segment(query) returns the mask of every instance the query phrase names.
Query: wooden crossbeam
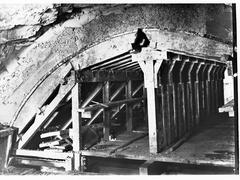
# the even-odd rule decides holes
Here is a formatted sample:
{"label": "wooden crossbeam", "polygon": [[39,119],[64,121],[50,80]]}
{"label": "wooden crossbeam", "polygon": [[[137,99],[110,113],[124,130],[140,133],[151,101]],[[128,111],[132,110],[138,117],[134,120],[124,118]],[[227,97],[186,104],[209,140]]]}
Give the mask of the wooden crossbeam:
{"label": "wooden crossbeam", "polygon": [[35,120],[31,127],[26,131],[19,141],[18,148],[23,148],[36,133],[43,124],[49,119],[56,109],[61,102],[67,95],[71,90],[74,85],[74,82],[72,78],[66,85],[61,85],[59,91],[58,95],[54,98],[52,102],[48,105],[44,112],[40,115],[36,116]]}
{"label": "wooden crossbeam", "polygon": [[[141,90],[144,84],[142,83],[133,91],[132,96],[133,97]],[[113,112],[113,116],[112,114],[111,118],[112,120],[115,116],[116,118],[116,116],[125,106],[125,104],[122,104],[114,114]]]}
{"label": "wooden crossbeam", "polygon": [[19,156],[34,157],[50,159],[56,159],[63,160],[69,157],[73,157],[73,153],[71,152],[47,152],[47,153],[43,151],[35,150],[28,150],[22,149],[18,149],[17,148],[15,156]]}
{"label": "wooden crossbeam", "polygon": [[[115,91],[110,98],[110,101],[108,102],[112,102],[120,93],[124,88],[125,87],[125,83],[122,83],[118,89],[116,90]],[[91,119],[87,124],[87,125],[91,125],[98,116],[99,118],[99,116],[103,111],[103,109],[99,109],[94,115]]]}
{"label": "wooden crossbeam", "polygon": [[78,81],[81,82],[100,82],[113,81],[120,82],[118,81],[136,80],[141,80],[143,79],[143,75],[142,72],[123,71],[118,70],[114,71],[108,70],[99,70],[93,71],[87,70],[89,71],[83,71],[78,73]]}
{"label": "wooden crossbeam", "polygon": [[100,108],[108,108],[118,106],[122,104],[126,104],[140,102],[145,99],[143,98],[133,98],[131,99],[126,99],[112,102],[106,103],[97,104],[89,107],[83,108],[78,109],[78,112],[84,112],[89,111],[96,110]]}
{"label": "wooden crossbeam", "polygon": [[35,158],[18,157],[14,157],[13,159],[13,163],[16,164],[21,164],[33,166],[41,166],[50,167],[61,168],[65,168],[65,170],[71,170],[69,169],[69,165],[68,161],[51,160]]}

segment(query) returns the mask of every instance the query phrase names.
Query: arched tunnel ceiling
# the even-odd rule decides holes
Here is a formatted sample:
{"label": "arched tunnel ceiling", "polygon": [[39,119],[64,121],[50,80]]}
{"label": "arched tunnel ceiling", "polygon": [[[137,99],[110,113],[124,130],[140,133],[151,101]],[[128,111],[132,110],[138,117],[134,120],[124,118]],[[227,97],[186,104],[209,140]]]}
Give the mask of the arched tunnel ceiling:
{"label": "arched tunnel ceiling", "polygon": [[[39,21],[36,21],[34,25],[25,24],[19,28],[24,27],[22,31],[18,30],[19,26],[10,26],[9,30],[6,26],[0,31],[1,45],[0,51],[4,51],[1,58],[0,91],[1,105],[0,118],[2,122],[10,122],[14,114],[22,101],[27,95],[35,84],[55,66],[63,60],[70,59],[75,67],[85,67],[89,65],[109,58],[129,50],[135,37],[134,34],[138,27],[146,28],[144,29],[151,42],[150,46],[154,47],[157,43],[158,49],[174,49],[196,54],[212,56],[218,56],[231,53],[231,46],[228,40],[219,38],[218,40],[206,36],[207,29],[208,5],[109,5],[87,6],[65,5],[66,6],[56,5],[49,8],[42,8],[44,12],[50,13],[44,21],[42,16],[38,17]],[[71,66],[62,66],[62,70],[58,70],[46,79],[39,89],[33,96],[31,108],[34,112],[38,106],[38,101],[44,99],[42,95],[47,95],[49,91],[53,89],[62,78],[62,73],[67,70]],[[30,36],[21,41],[22,35],[16,36],[12,36],[24,31],[25,26],[37,26],[38,23],[41,27],[41,32],[36,31]],[[59,20],[58,15],[64,15],[65,19]],[[50,18],[53,14],[55,21]],[[225,5],[218,5],[219,8]],[[48,17],[50,19],[48,24],[47,22]],[[5,17],[1,13],[0,17]],[[8,33],[9,31],[14,33]]]}

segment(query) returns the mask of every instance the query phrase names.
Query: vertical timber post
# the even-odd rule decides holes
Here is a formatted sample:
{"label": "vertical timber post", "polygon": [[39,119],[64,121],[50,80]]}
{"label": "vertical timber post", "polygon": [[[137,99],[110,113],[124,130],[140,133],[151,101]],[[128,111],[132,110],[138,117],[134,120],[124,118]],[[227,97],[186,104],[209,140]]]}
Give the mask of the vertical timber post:
{"label": "vertical timber post", "polygon": [[161,52],[148,48],[144,48],[141,53],[136,54],[132,54],[132,61],[134,61],[138,62],[144,74],[144,86],[146,87],[147,91],[147,99],[148,119],[148,125],[149,145],[149,149],[150,153],[155,154],[158,152],[158,144],[157,119],[156,98],[156,93],[154,89],[158,87],[157,80],[157,74],[160,67],[164,58],[166,58],[166,52]]}
{"label": "vertical timber post", "polygon": [[179,112],[181,113],[179,114],[181,118],[180,127],[180,137],[184,135],[186,132],[186,113],[185,100],[184,89],[183,74],[183,70],[186,64],[186,61],[180,61],[182,62],[179,73],[179,81],[178,88],[179,100],[180,104],[179,102],[179,107],[181,108]]}
{"label": "vertical timber post", "polygon": [[74,170],[78,171],[82,170],[81,160],[81,156],[80,152],[82,148],[82,139],[81,135],[82,127],[81,115],[78,111],[78,110],[80,106],[81,88],[81,84],[80,84],[77,82],[76,73],[74,70],[74,76],[76,84],[75,85],[72,90],[72,119],[73,135],[74,133],[73,139],[73,143],[74,161]]}
{"label": "vertical timber post", "polygon": [[175,140],[177,132],[176,133],[177,128],[176,123],[176,115],[175,98],[175,88],[173,82],[173,72],[172,72],[176,62],[176,60],[172,60],[168,72],[168,76],[167,93],[167,108],[169,119],[168,126],[169,124],[169,144],[170,144]]}
{"label": "vertical timber post", "polygon": [[156,109],[155,93],[154,80],[154,69],[153,60],[148,60],[150,61],[146,61],[146,66],[145,66],[147,70],[144,74],[144,76],[147,76],[147,99],[148,117],[148,122],[149,134],[149,138],[150,152],[153,153],[157,153],[157,128]]}
{"label": "vertical timber post", "polygon": [[210,65],[207,72],[206,87],[206,103],[207,117],[209,117],[211,113],[211,89],[210,82],[211,84],[211,79],[210,75],[213,67],[213,64],[210,64]]}
{"label": "vertical timber post", "polygon": [[[107,109],[105,108],[103,112],[103,137],[104,135],[103,139],[107,141],[109,140],[110,130],[110,114],[109,109]],[[109,103],[110,97],[110,83],[111,82],[107,81],[104,86],[103,89],[103,103]]]}
{"label": "vertical timber post", "polygon": [[193,69],[194,63],[195,62],[190,62],[190,66],[188,70],[188,74],[187,89],[188,106],[188,109],[189,113],[188,111],[189,125],[188,123],[189,127],[189,131],[191,131],[194,126],[193,110],[193,95],[192,82],[191,73]]}
{"label": "vertical timber post", "polygon": [[[132,131],[133,127],[133,109],[131,104],[126,104],[126,127],[127,131],[130,131],[128,132]],[[128,80],[126,86],[126,97],[127,99],[131,99],[132,97],[132,80]]]}
{"label": "vertical timber post", "polygon": [[201,67],[203,63],[199,62],[195,73],[196,81],[194,82],[195,96],[195,103],[196,101],[195,106],[196,110],[195,112],[196,124],[199,125],[200,121],[200,99],[199,95],[200,97],[199,92],[199,72]]}

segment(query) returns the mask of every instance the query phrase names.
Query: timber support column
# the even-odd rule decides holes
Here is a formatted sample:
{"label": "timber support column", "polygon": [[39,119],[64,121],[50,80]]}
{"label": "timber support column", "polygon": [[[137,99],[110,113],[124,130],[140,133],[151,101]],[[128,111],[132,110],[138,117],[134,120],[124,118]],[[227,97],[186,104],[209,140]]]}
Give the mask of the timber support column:
{"label": "timber support column", "polygon": [[193,107],[193,96],[192,79],[192,75],[191,77],[192,72],[195,62],[192,58],[191,60],[190,58],[189,63],[190,64],[187,72],[187,88],[186,88],[188,103],[187,102],[188,106],[187,107],[189,112],[188,113],[189,127],[189,131],[191,131],[195,124],[194,122]]}
{"label": "timber support column", "polygon": [[167,116],[169,117],[168,122],[168,129],[169,133],[168,138],[168,144],[171,144],[176,139],[177,131],[176,114],[176,108],[175,87],[173,81],[173,69],[176,63],[176,61],[174,58],[171,60],[171,64],[168,70],[168,81],[166,93],[167,96],[166,99],[167,100],[166,103]]}
{"label": "timber support column", "polygon": [[199,72],[201,67],[203,63],[204,62],[201,62],[197,63],[197,68],[195,72],[195,77],[196,79],[194,83],[195,95],[195,114],[196,124],[199,125],[200,121],[200,104],[199,89]]}
{"label": "timber support column", "polygon": [[147,101],[148,117],[148,121],[149,147],[150,153],[156,154],[158,152],[157,125],[157,118],[156,101],[156,97],[155,90],[158,86],[157,78],[157,74],[162,63],[163,59],[167,59],[167,52],[163,52],[148,48],[143,48],[142,53],[132,54],[132,61],[134,61],[138,62],[144,74],[144,86],[147,90]]}
{"label": "timber support column", "polygon": [[208,66],[207,75],[206,73],[207,77],[205,83],[206,81],[206,104],[207,116],[208,118],[211,114],[211,103],[212,105],[211,98],[211,73],[213,68],[213,64],[211,64]]}
{"label": "timber support column", "polygon": [[178,105],[179,109],[178,113],[179,111],[178,117],[180,121],[180,137],[183,137],[186,132],[186,109],[185,102],[184,85],[183,70],[185,67],[186,63],[187,62],[182,60],[181,63],[181,64],[179,72],[179,81],[177,89],[178,89],[178,99],[179,103]]}
{"label": "timber support column", "polygon": [[76,84],[75,85],[72,90],[72,119],[73,135],[74,133],[73,140],[73,146],[74,170],[78,171],[82,171],[81,156],[80,152],[82,148],[82,139],[81,134],[82,128],[81,113],[77,112],[80,107],[81,88],[81,84],[77,82],[77,80],[75,72],[74,73],[75,76],[74,76]]}

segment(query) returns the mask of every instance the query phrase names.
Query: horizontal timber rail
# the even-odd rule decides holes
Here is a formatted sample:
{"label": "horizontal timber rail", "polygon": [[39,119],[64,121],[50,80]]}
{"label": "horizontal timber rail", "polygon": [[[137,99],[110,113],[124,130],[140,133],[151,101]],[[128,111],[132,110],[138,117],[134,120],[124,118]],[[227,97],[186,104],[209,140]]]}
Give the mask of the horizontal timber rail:
{"label": "horizontal timber rail", "polygon": [[107,103],[101,103],[88,107],[78,109],[78,112],[83,112],[95,110],[101,108],[109,108],[117,106],[124,104],[127,104],[140,102],[145,99],[143,98],[133,98],[131,99],[127,99],[113,102]]}

